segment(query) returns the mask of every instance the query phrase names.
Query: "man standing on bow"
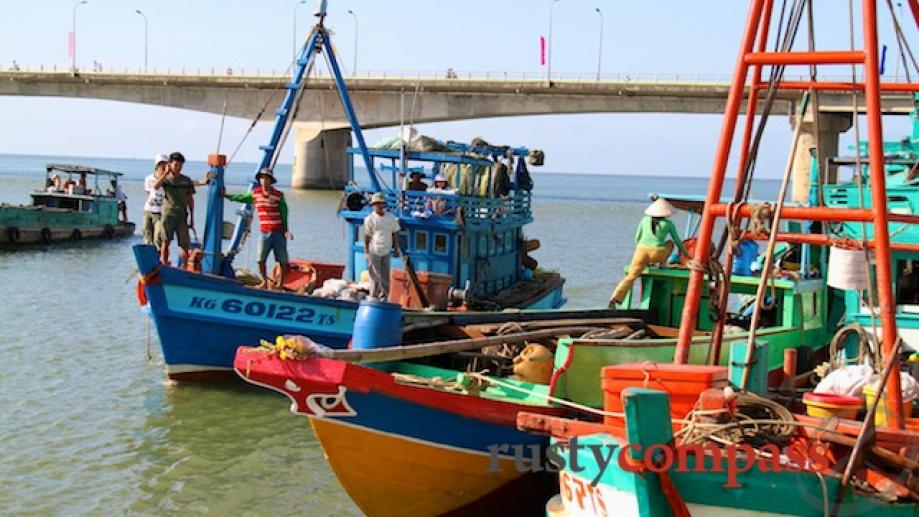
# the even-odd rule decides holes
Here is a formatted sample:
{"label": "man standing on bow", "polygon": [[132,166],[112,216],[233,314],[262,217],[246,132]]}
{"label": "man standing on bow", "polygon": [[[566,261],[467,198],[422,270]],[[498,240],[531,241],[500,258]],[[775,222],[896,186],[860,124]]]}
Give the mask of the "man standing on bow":
{"label": "man standing on bow", "polygon": [[272,187],[276,180],[269,169],[263,168],[256,175],[259,186],[244,194],[227,194],[225,198],[237,202],[254,204],[258,215],[261,234],[258,247],[258,266],[262,280],[258,288],[269,288],[266,264],[268,253],[273,252],[276,261],[280,267],[280,271],[276,286],[278,290],[283,290],[285,278],[288,266],[287,239],[293,239],[293,235],[288,228],[288,209],[282,192]]}
{"label": "man standing on bow", "polygon": [[157,180],[166,174],[169,160],[168,156],[164,154],[157,154],[154,160],[155,164],[155,168],[154,172],[146,176],[144,183],[144,190],[148,193],[144,206],[143,230],[142,231],[144,242],[148,244],[160,245],[159,228],[164,195],[162,187],[156,188],[153,187]]}
{"label": "man standing on bow", "polygon": [[161,258],[162,264],[169,264],[169,247],[171,242],[175,237],[180,248],[180,254],[183,264],[187,261],[190,244],[189,228],[194,228],[194,204],[195,182],[186,175],[181,174],[185,161],[184,156],[178,152],[173,152],[169,157],[167,172],[153,183],[152,188],[156,189],[162,187],[164,194],[160,225],[160,243]]}

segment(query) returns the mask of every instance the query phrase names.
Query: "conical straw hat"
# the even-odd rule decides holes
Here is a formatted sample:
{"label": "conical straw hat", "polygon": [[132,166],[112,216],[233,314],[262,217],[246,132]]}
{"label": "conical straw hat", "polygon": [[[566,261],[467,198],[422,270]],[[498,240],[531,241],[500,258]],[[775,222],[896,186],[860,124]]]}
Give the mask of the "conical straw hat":
{"label": "conical straw hat", "polygon": [[652,217],[670,217],[674,212],[673,206],[663,198],[658,198],[645,210],[645,214]]}

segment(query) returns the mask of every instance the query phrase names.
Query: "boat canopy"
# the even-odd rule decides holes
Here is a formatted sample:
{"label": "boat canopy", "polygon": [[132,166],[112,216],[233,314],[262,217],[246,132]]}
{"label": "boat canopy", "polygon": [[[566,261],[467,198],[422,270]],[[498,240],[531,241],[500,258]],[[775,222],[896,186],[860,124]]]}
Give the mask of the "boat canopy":
{"label": "boat canopy", "polygon": [[97,168],[77,165],[61,164],[56,164],[52,163],[46,165],[46,174],[54,171],[58,171],[70,174],[87,174],[100,176],[119,177],[123,175],[123,173]]}

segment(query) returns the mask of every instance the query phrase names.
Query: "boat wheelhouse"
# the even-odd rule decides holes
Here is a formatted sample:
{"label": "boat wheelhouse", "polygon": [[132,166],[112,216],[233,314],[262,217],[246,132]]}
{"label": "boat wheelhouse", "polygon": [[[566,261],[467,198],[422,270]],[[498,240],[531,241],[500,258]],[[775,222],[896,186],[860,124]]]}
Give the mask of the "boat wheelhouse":
{"label": "boat wheelhouse", "polygon": [[[419,175],[432,180],[440,176],[448,182],[445,189],[432,188],[425,191],[405,189],[385,189],[388,211],[398,218],[404,238],[402,248],[417,271],[449,276],[455,302],[470,308],[499,309],[510,307],[548,309],[558,308],[566,302],[561,292],[565,280],[557,273],[538,269],[535,261],[527,254],[538,247],[538,241],[527,239],[523,228],[534,220],[531,209],[532,185],[526,163],[526,158],[541,156],[540,152],[520,147],[516,148],[438,142],[436,151],[404,151],[372,147],[368,153],[375,169],[386,175],[389,185],[402,185],[408,175]],[[360,272],[367,268],[362,230],[363,222],[370,210],[366,193],[375,181],[367,170],[356,167],[353,158],[350,162],[350,182],[346,189],[346,206],[340,215],[349,224],[348,269],[351,281],[360,281]],[[404,259],[393,258],[393,269],[404,268]],[[352,148],[347,151],[353,157],[360,157],[360,149]]]}
{"label": "boat wheelhouse", "polygon": [[121,173],[97,168],[63,164],[47,164],[43,186],[30,193],[32,203],[28,205],[14,205],[0,204],[0,247],[11,248],[31,244],[47,244],[60,241],[78,241],[82,239],[103,238],[109,239],[133,234],[135,226],[133,222],[119,221],[119,208],[115,193]]}

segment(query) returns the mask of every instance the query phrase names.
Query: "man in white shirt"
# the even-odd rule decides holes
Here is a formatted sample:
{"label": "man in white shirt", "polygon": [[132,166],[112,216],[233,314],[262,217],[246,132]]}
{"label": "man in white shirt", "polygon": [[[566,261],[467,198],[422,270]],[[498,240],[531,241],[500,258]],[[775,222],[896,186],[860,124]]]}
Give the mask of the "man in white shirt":
{"label": "man in white shirt", "polygon": [[165,174],[169,158],[166,154],[158,154],[155,158],[155,171],[146,177],[144,183],[144,188],[147,193],[147,198],[144,204],[143,237],[146,244],[154,244],[159,248],[160,240],[160,233],[159,229],[164,192],[162,187],[154,188],[156,181]]}
{"label": "man in white shirt", "polygon": [[127,223],[127,208],[126,203],[127,197],[117,180],[112,178],[111,183],[110,193],[116,200],[118,209],[119,219],[121,223]]}
{"label": "man in white shirt", "polygon": [[381,191],[372,195],[371,202],[374,210],[365,218],[363,226],[364,233],[365,255],[371,283],[370,298],[381,301],[386,301],[389,295],[391,262],[390,255],[391,249],[396,257],[401,255],[397,235],[400,230],[399,221],[391,215],[386,213],[386,197]]}

